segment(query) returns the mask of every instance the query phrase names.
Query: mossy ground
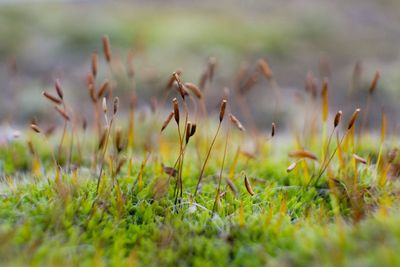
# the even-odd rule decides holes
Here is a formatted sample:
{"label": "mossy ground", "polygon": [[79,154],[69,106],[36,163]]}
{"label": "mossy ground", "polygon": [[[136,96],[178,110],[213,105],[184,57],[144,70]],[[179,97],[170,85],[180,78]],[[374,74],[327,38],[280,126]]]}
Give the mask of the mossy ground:
{"label": "mossy ground", "polygon": [[[289,173],[285,172],[290,161],[286,156],[292,145],[273,139],[268,141],[266,137],[259,146],[259,153],[253,158],[241,153],[237,164],[232,168],[238,145],[244,145],[245,137],[236,135],[230,137],[224,175],[233,181],[238,191],[235,195],[223,179],[223,193],[218,202],[218,211],[212,214],[224,140],[224,132],[218,138],[199,193],[194,200],[193,195],[204,151],[200,132],[187,151],[183,170],[184,194],[179,204],[174,204],[174,178],[167,186],[168,176],[162,171],[161,162],[172,166],[178,154],[173,128],[159,139],[160,147],[154,148],[141,173],[140,167],[148,152],[139,149],[124,151],[124,157],[132,159],[131,168],[128,163],[117,177],[114,187],[107,167],[100,192],[94,205],[96,186],[96,177],[88,166],[83,166],[72,172],[63,171],[57,180],[45,143],[33,139],[41,159],[39,174],[32,173],[32,158],[23,143],[15,143],[2,150],[3,178],[1,189],[0,214],[0,256],[1,266],[227,266],[396,266],[400,264],[398,252],[400,248],[400,221],[397,191],[400,185],[394,180],[389,181],[383,186],[377,187],[374,166],[358,166],[359,184],[369,188],[372,193],[363,195],[359,201],[362,208],[362,219],[353,220],[358,207],[327,186],[325,174],[323,180],[317,187],[304,185],[305,169],[300,167]],[[339,179],[347,179],[338,165],[335,159],[330,170]],[[242,170],[246,173],[255,193],[252,197],[245,189]],[[318,163],[307,163],[309,175],[318,169]],[[358,152],[363,155],[369,153],[371,147],[359,146]]]}
{"label": "mossy ground", "polygon": [[[124,5],[78,5],[74,3],[49,6],[35,2],[34,6],[1,6],[0,31],[0,56],[11,61],[0,73],[3,83],[0,113],[11,123],[31,123],[46,130],[39,134],[23,129],[21,138],[8,143],[0,127],[0,266],[356,266],[400,266],[400,222],[399,191],[400,162],[395,119],[398,73],[393,55],[397,55],[396,38],[376,48],[376,42],[386,38],[388,25],[396,25],[391,5],[374,6],[367,22],[363,16],[343,11],[343,6],[311,4],[312,8],[279,4],[226,6],[205,2],[203,9],[191,4],[152,3],[147,7]],[[189,142],[182,169],[183,186],[182,197],[175,198],[176,178],[168,176],[165,167],[173,167],[179,155],[178,133],[174,119],[161,134],[162,113],[176,96],[181,105],[186,99],[179,82],[197,82],[202,97],[190,91],[181,110],[181,133],[185,133],[184,116],[197,124],[197,131]],[[335,131],[347,136],[339,146],[335,133],[325,155],[325,148],[333,122],[328,116],[328,103],[332,103],[331,113],[340,107],[346,120],[355,108],[361,107],[360,118],[348,132],[343,120]],[[212,109],[219,105],[223,93],[228,101],[226,116],[205,170],[198,195],[193,194],[219,118]],[[275,136],[253,131],[239,132],[227,117],[231,111],[241,119],[246,128],[277,122],[278,131]],[[102,101],[112,103],[110,96],[119,96],[121,100],[113,127],[102,113]],[[110,33],[113,59],[101,56],[100,40],[104,33]],[[368,63],[365,73],[354,71],[349,92],[343,90],[349,85],[347,72],[356,60]],[[389,111],[387,135],[382,115],[382,137],[368,136],[367,126],[377,133],[382,110]],[[377,91],[372,95],[370,73],[378,69],[385,73]],[[50,88],[48,81],[60,77],[65,98]],[[120,154],[114,143],[119,126],[126,146]],[[104,154],[100,146],[103,126],[111,133]],[[266,75],[259,64],[267,56],[273,70]],[[60,154],[58,150],[62,128],[61,119],[67,131]],[[289,157],[290,152],[311,152],[311,157]],[[56,97],[55,101],[39,97],[43,89]],[[107,80],[111,85],[108,92],[100,93],[100,87]],[[318,71],[314,60],[316,51],[322,51]],[[305,94],[300,90],[307,70],[308,83]],[[325,82],[321,94],[318,89],[325,77],[335,77],[334,81]],[[98,176],[104,158],[104,170],[98,192]],[[96,50],[100,61],[92,60],[91,73],[87,67]],[[52,126],[56,132],[48,138],[42,134]],[[225,162],[223,157],[226,138],[228,147]],[[334,85],[328,102],[328,84]],[[221,192],[217,191],[220,176],[222,183]],[[53,152],[61,169],[54,165]],[[327,55],[332,59],[332,75]],[[281,92],[282,108],[277,104]],[[61,113],[50,109],[55,104]],[[129,123],[122,122],[129,113]],[[331,162],[325,161],[334,152]],[[178,74],[181,66],[185,76]],[[245,185],[245,176],[251,185]]]}

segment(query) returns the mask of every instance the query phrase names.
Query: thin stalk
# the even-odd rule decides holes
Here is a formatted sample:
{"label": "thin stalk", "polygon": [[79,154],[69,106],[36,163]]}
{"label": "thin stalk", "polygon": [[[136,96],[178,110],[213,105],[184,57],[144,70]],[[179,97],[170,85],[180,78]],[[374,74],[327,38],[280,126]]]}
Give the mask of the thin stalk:
{"label": "thin stalk", "polygon": [[329,146],[330,146],[333,135],[336,129],[336,127],[334,127],[329,136],[328,141],[325,147],[325,149],[323,153],[323,165],[326,160],[326,156],[328,155],[329,151]]}
{"label": "thin stalk", "polygon": [[[183,187],[183,181],[182,176],[183,164],[185,153],[185,149],[186,151],[187,144],[185,144],[182,155],[181,160],[181,165],[179,170],[180,184],[180,196],[182,199]],[[187,127],[188,117],[188,107],[186,102],[184,98],[183,100],[183,102],[185,113],[185,120],[184,127]],[[183,138],[186,138],[186,131],[183,132],[185,132],[183,136],[182,137],[182,143],[185,139]]]}
{"label": "thin stalk", "polygon": [[131,108],[129,112],[128,132],[128,146],[129,150],[133,150],[134,138],[134,130],[135,126],[134,115],[134,108]]}
{"label": "thin stalk", "polygon": [[[62,134],[61,138],[58,148],[57,160],[59,164],[60,162],[62,146],[64,141],[67,125],[67,121],[64,117],[64,125]],[[62,100],[63,109],[66,110],[66,106],[64,100]]]}
{"label": "thin stalk", "polygon": [[[329,165],[335,154],[338,148],[342,143],[344,139],[347,135],[349,131],[348,129],[342,137],[339,143],[335,148],[335,149],[331,155],[329,159],[326,163],[325,166],[322,163],[319,174],[318,175],[314,184],[317,185],[319,180]],[[311,181],[307,184],[307,188],[311,182],[312,179],[309,180]]]}
{"label": "thin stalk", "polygon": [[323,123],[322,140],[322,147],[321,149],[323,161],[325,161],[326,153],[325,155],[326,150],[327,140],[326,136],[327,134],[327,121],[324,121]]}
{"label": "thin stalk", "polygon": [[78,165],[80,166],[82,163],[82,159],[83,151],[82,144],[85,144],[86,134],[86,128],[85,130],[84,128],[83,133],[82,139],[80,139],[78,133],[76,137],[77,141],[78,158]]}
{"label": "thin stalk", "polygon": [[[180,150],[181,148],[180,154],[178,158],[179,159],[178,168],[178,173],[175,190],[175,203],[176,205],[178,198],[178,194],[182,199],[183,193],[183,186],[182,173],[184,157],[187,144],[183,144],[186,132],[185,130],[183,136],[180,131],[179,125],[178,125],[180,144]],[[186,102],[183,98],[183,102],[185,113],[185,118],[184,127],[188,126],[187,125],[188,119],[188,107]]]}
{"label": "thin stalk", "polygon": [[226,155],[227,150],[227,146],[229,137],[229,125],[227,131],[226,136],[224,150],[222,162],[221,168],[220,169],[218,186],[216,194],[212,211],[212,215],[216,211],[218,198],[219,198],[221,183],[222,179],[222,175],[224,167]]}
{"label": "thin stalk", "polygon": [[[109,138],[113,122],[114,118],[114,115],[111,119],[110,123],[106,126],[108,126],[107,134],[106,138],[102,155],[101,160],[100,171],[98,176],[98,180],[96,188],[96,192],[95,196],[97,197],[99,189],[101,183],[102,173],[103,173],[105,156],[107,150]],[[107,122],[109,121],[107,120],[106,120]]]}
{"label": "thin stalk", "polygon": [[74,126],[71,126],[71,139],[69,151],[69,155],[67,167],[68,173],[70,170],[72,159],[73,149],[74,133]]}
{"label": "thin stalk", "polygon": [[179,171],[180,163],[182,159],[183,151],[183,141],[181,132],[179,124],[178,125],[178,135],[179,139],[180,151],[177,161],[174,166],[175,169],[176,164],[178,164],[178,173],[176,178],[176,182],[174,192],[175,200],[178,193],[177,192],[179,184]]}
{"label": "thin stalk", "polygon": [[221,127],[222,122],[220,121],[218,125],[218,127],[215,135],[209,148],[204,162],[200,173],[199,176],[197,184],[195,189],[194,196],[195,197],[198,191],[199,187],[200,184],[205,170],[205,167],[209,159],[211,151],[213,147],[219,132]]}

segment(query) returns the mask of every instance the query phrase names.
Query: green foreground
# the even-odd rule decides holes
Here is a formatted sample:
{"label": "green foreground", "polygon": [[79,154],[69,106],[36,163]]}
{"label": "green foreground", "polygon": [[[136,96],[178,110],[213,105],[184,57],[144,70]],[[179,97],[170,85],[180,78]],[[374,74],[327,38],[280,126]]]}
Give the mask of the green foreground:
{"label": "green foreground", "polygon": [[[10,175],[4,174],[1,189],[0,214],[0,266],[226,266],[396,266],[400,265],[400,219],[397,193],[399,186],[395,180],[386,181],[384,185],[377,186],[376,175],[374,165],[358,165],[356,174],[351,173],[352,164],[339,168],[335,159],[329,175],[333,174],[346,184],[346,180],[358,174],[358,189],[343,186],[348,192],[346,198],[339,187],[327,186],[325,175],[318,186],[305,187],[304,179],[306,168],[297,168],[289,173],[285,171],[290,162],[285,149],[274,144],[274,139],[261,144],[260,154],[253,158],[245,154],[236,155],[237,144],[243,141],[237,136],[231,138],[224,170],[224,177],[230,177],[237,193],[223,179],[221,193],[217,203],[217,211],[212,214],[222,157],[223,135],[217,143],[206,170],[200,191],[194,200],[193,195],[201,163],[195,149],[200,143],[195,140],[188,149],[182,174],[184,186],[183,199],[174,204],[174,179],[167,185],[168,175],[163,172],[161,162],[173,164],[179,151],[172,149],[174,136],[168,135],[165,140],[160,139],[160,149],[150,154],[147,162],[143,161],[145,152],[126,152],[125,157],[134,159],[122,169],[113,185],[107,167],[95,205],[96,177],[89,168],[82,167],[68,174],[64,171],[57,179],[46,151],[39,151],[42,159],[39,174],[32,172],[32,159],[22,144],[15,143],[2,150],[3,171],[11,170]],[[246,190],[243,169],[246,173],[254,191],[253,197]],[[306,165],[308,173],[316,172],[319,164],[310,162]],[[24,173],[12,171],[12,164],[17,164],[15,168],[26,169]],[[369,148],[358,150],[361,155],[367,155]],[[235,154],[239,160],[234,164]]]}

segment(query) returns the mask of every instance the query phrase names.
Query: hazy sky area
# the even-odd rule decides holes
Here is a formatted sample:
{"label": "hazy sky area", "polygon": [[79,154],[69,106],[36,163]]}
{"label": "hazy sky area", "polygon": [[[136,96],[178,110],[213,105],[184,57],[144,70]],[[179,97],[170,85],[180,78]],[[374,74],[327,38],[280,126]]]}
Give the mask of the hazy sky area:
{"label": "hazy sky area", "polygon": [[[321,1],[313,0],[291,1],[201,1],[1,1],[0,16],[0,88],[2,95],[7,95],[12,101],[1,99],[0,107],[1,121],[11,117],[22,122],[35,114],[44,114],[46,106],[38,94],[45,88],[51,87],[54,78],[60,78],[69,90],[68,96],[75,105],[88,100],[84,79],[90,65],[90,56],[93,51],[101,52],[101,39],[104,34],[109,34],[114,53],[124,62],[129,50],[134,50],[137,85],[142,109],[148,104],[150,96],[162,90],[169,75],[178,68],[182,68],[185,79],[197,83],[209,56],[214,56],[218,59],[217,78],[209,97],[220,95],[225,86],[235,91],[234,78],[241,66],[247,67],[250,72],[256,68],[256,62],[260,57],[268,60],[284,96],[291,103],[300,96],[304,98],[304,79],[310,70],[314,75],[319,87],[325,74],[321,72],[321,62],[329,72],[331,106],[351,111],[357,103],[363,104],[369,84],[376,70],[381,71],[381,80],[371,108],[378,116],[370,118],[372,124],[379,116],[383,102],[386,106],[387,112],[393,115],[399,111],[396,105],[400,96],[399,53],[398,45],[400,41],[400,2],[392,0],[380,1]],[[259,117],[259,123],[270,116],[271,91],[267,82],[261,79],[249,95]],[[359,61],[362,70],[358,89],[351,91],[353,67]],[[121,86],[119,94],[123,95],[129,90]],[[22,107],[18,113],[12,110],[17,106]]]}

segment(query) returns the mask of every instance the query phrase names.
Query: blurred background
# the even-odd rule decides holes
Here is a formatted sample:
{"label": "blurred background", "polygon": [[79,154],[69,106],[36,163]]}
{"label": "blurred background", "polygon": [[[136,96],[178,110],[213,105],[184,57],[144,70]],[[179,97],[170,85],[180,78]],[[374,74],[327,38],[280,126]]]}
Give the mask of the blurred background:
{"label": "blurred background", "polygon": [[[160,95],[172,72],[180,68],[185,81],[198,83],[210,57],[217,58],[215,78],[207,93],[209,108],[215,109],[224,87],[237,91],[237,74],[243,72],[243,80],[257,69],[257,60],[262,58],[268,61],[281,92],[283,110],[278,114],[273,112],[276,100],[270,83],[261,76],[246,96],[251,110],[259,127],[268,128],[272,120],[292,118],[305,111],[301,107],[309,101],[304,85],[307,73],[313,72],[319,95],[323,77],[328,77],[331,112],[341,109],[350,114],[356,106],[364,107],[370,84],[377,69],[382,74],[377,89],[372,97],[368,120],[370,126],[379,125],[382,107],[396,126],[399,122],[398,118],[400,93],[400,0],[360,0],[333,1],[305,0],[267,1],[256,0],[248,1],[232,0],[214,1],[210,0],[194,1],[177,0],[109,1],[90,0],[82,1],[42,1],[0,0],[0,122],[11,122],[15,124],[27,124],[32,117],[58,119],[52,107],[40,94],[45,89],[52,91],[55,78],[60,78],[68,103],[84,114],[91,111],[90,98],[86,88],[85,77],[90,70],[91,52],[97,51],[100,59],[99,80],[107,76],[108,69],[103,59],[101,38],[105,34],[109,35],[114,57],[124,66],[130,50],[133,56],[139,110],[147,110],[151,97]],[[123,100],[129,98],[131,87],[118,83],[116,92]],[[126,108],[128,101],[122,102]],[[239,117],[244,117],[237,111]]]}

